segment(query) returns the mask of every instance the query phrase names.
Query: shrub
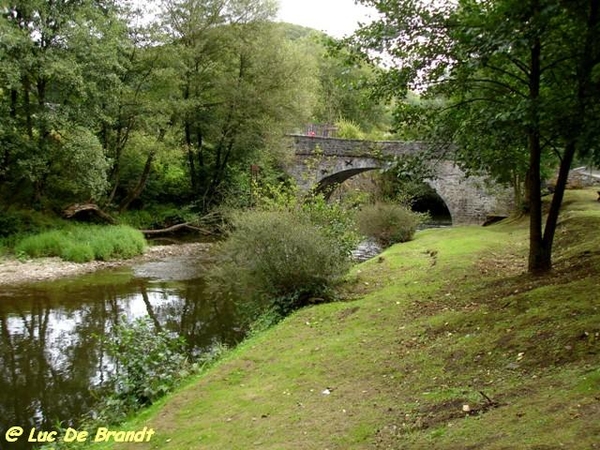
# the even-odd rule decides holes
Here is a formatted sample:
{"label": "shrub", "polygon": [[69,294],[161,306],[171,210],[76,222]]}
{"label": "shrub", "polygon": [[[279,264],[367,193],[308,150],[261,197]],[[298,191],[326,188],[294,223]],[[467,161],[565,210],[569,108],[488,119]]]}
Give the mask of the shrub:
{"label": "shrub", "polygon": [[357,214],[357,222],[360,232],[364,235],[373,238],[383,246],[389,246],[395,243],[410,241],[414,236],[417,226],[422,222],[422,217],[418,214],[411,211],[406,207],[399,205],[384,203],[376,203],[376,204],[364,206]]}
{"label": "shrub", "polygon": [[310,222],[306,215],[296,211],[247,211],[233,216],[232,223],[234,228],[227,240],[220,245],[219,256],[209,275],[212,287],[217,286],[217,290],[227,289],[226,293],[237,299],[243,319],[251,321],[273,308],[278,314],[285,315],[292,310],[305,305],[318,298],[328,298],[333,283],[346,272],[349,260],[343,249],[319,228]]}
{"label": "shrub", "polygon": [[365,133],[361,130],[359,125],[349,120],[341,119],[335,123],[337,130],[337,137],[344,139],[356,139],[360,140],[365,139]]}
{"label": "shrub", "polygon": [[149,318],[140,318],[131,323],[122,323],[116,326],[113,332],[113,337],[108,339],[106,348],[108,354],[119,368],[113,380],[115,392],[119,397],[126,399],[133,405],[139,405],[150,404],[170,390],[173,386],[186,365],[186,358],[184,354],[184,342],[182,338],[176,338],[164,331],[157,331]]}
{"label": "shrub", "polygon": [[9,209],[8,211],[3,211],[0,215],[0,238],[12,236],[19,234],[28,234],[37,233],[51,229],[56,229],[63,228],[67,222],[57,218],[34,211]]}
{"label": "shrub", "polygon": [[346,207],[339,202],[329,202],[321,195],[316,195],[301,205],[302,212],[306,214],[309,220],[320,229],[330,239],[336,242],[341,252],[348,255],[356,248],[361,238],[357,232],[354,211]]}

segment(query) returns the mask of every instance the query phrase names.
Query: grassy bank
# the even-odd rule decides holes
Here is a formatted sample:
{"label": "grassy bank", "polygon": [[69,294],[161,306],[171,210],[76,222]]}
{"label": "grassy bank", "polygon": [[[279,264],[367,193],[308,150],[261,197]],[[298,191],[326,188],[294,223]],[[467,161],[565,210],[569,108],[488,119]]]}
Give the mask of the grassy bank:
{"label": "grassy bank", "polygon": [[80,224],[70,224],[62,228],[19,237],[14,237],[10,245],[5,248],[5,253],[12,252],[15,256],[33,258],[58,256],[64,260],[81,263],[96,260],[105,261],[113,259],[126,259],[143,253],[146,246],[146,242],[142,233],[128,226],[123,225],[113,226],[88,225]]}
{"label": "grassy bank", "polygon": [[170,205],[155,205],[146,210],[135,210],[113,215],[119,226],[105,225],[95,225],[64,219],[49,211],[42,212],[29,210],[11,209],[0,214],[0,256],[16,256],[20,258],[58,256],[67,261],[84,262],[95,260],[101,261],[128,258],[142,253],[145,247],[144,236],[135,229],[156,229],[165,228],[175,224],[195,220],[196,216],[187,209]]}
{"label": "grassy bank", "polygon": [[524,273],[528,237],[526,220],[517,220],[485,228],[465,227],[420,232],[414,241],[392,247],[381,256],[356,267],[348,277],[343,290],[346,301],[302,309],[276,327],[242,344],[216,367],[126,425],[123,429],[155,428],[156,434],[149,444],[129,444],[132,449],[438,449],[600,449],[600,277],[600,206],[593,191],[572,191],[568,193],[556,243],[554,273],[537,279]]}

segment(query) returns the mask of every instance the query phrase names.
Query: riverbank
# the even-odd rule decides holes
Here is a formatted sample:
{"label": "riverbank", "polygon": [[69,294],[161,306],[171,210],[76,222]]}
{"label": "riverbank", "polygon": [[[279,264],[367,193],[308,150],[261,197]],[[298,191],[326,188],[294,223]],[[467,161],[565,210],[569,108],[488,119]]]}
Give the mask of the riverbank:
{"label": "riverbank", "polygon": [[600,208],[595,191],[570,191],[567,196],[555,247],[555,268],[552,274],[535,278],[525,273],[528,227],[526,220],[506,222],[489,227],[464,227],[420,232],[414,241],[392,247],[380,256],[356,267],[347,278],[343,291],[346,301],[303,309],[273,328],[243,343],[212,369],[122,427],[126,430],[140,430],[147,425],[156,431],[150,442],[129,445],[103,444],[101,448],[238,449],[468,449],[588,449],[599,448],[600,422],[600,306],[598,299],[600,272]]}
{"label": "riverbank", "polygon": [[175,245],[159,245],[147,247],[143,255],[129,259],[106,261],[94,261],[83,263],[76,263],[65,261],[57,257],[20,260],[13,257],[0,258],[0,285],[10,285],[42,281],[46,281],[93,272],[97,270],[136,264],[153,261],[175,256],[206,255],[213,245],[209,243],[186,243]]}

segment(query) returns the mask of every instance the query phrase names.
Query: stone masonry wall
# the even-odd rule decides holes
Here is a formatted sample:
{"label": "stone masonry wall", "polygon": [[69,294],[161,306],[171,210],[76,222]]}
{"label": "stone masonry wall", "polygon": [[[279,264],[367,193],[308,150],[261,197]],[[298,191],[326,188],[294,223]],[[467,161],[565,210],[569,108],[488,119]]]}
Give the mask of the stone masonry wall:
{"label": "stone masonry wall", "polygon": [[[414,154],[426,150],[426,144],[421,142],[380,141],[376,142],[293,135],[293,147],[296,155],[295,164],[287,170],[297,181],[301,188],[307,190],[316,185],[321,187],[333,183],[340,183],[349,177],[364,171],[383,168],[386,162],[384,156],[396,156]],[[504,188],[489,185],[483,177],[466,177],[463,171],[450,161],[431,161],[436,174],[435,179],[425,181],[431,185],[445,202],[452,216],[453,224],[483,224],[489,216],[508,216],[511,206],[511,193]]]}

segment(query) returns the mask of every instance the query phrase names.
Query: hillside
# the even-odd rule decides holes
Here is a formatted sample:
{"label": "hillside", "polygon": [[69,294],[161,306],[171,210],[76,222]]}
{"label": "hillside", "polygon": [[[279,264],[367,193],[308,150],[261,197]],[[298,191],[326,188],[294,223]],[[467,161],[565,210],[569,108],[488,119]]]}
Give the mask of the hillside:
{"label": "hillside", "polygon": [[381,256],[354,268],[343,289],[345,301],[304,309],[271,330],[244,343],[218,365],[126,426],[126,430],[152,426],[157,432],[150,444],[129,444],[132,449],[432,449],[600,449],[600,235],[600,206],[593,191],[568,191],[557,236],[554,274],[536,279],[524,273],[527,245],[527,221],[515,220],[488,227],[465,227],[423,231],[410,243],[394,246]]}

